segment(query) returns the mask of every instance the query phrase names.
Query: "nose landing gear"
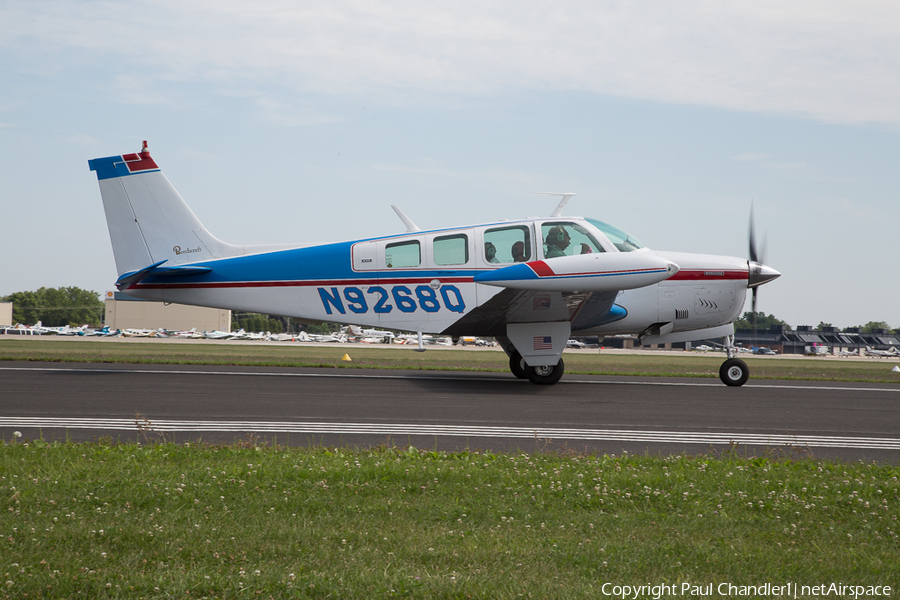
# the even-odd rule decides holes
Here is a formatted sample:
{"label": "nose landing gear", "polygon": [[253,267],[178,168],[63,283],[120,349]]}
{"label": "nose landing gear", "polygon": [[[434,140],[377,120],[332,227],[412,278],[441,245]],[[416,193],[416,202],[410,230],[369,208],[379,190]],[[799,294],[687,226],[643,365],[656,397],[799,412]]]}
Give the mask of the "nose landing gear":
{"label": "nose landing gear", "polygon": [[725,385],[735,387],[743,386],[749,380],[749,368],[744,361],[735,357],[736,351],[734,343],[734,335],[730,335],[725,338],[725,347],[728,359],[721,365],[719,372],[719,376],[721,380]]}

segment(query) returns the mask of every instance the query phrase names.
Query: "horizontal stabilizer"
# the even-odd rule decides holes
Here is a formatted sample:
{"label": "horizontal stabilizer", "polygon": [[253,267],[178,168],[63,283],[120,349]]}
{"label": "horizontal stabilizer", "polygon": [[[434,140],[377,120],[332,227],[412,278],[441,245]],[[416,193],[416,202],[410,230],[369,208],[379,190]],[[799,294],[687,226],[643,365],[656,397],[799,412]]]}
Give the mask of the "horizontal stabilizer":
{"label": "horizontal stabilizer", "polygon": [[124,274],[117,280],[115,285],[119,289],[127,288],[151,276],[157,276],[166,277],[173,276],[196,275],[211,272],[213,268],[204,266],[183,266],[169,267],[161,266],[168,261],[164,260],[134,272]]}

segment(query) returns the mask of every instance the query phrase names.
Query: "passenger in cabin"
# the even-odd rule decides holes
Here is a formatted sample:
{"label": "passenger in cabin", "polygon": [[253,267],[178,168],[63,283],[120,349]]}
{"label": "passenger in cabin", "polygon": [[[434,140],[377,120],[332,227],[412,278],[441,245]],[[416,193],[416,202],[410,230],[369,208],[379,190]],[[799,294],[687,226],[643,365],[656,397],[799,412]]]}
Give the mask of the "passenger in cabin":
{"label": "passenger in cabin", "polygon": [[485,257],[487,261],[491,263],[495,263],[499,262],[496,256],[496,249],[495,245],[491,242],[485,242]]}
{"label": "passenger in cabin", "polygon": [[511,248],[511,252],[514,262],[526,262],[526,258],[524,255],[524,242],[518,241],[513,244]]}
{"label": "passenger in cabin", "polygon": [[549,229],[546,239],[547,251],[546,249],[545,258],[561,257],[566,255],[565,251],[568,247],[570,243],[570,236],[567,230],[562,226],[558,225]]}

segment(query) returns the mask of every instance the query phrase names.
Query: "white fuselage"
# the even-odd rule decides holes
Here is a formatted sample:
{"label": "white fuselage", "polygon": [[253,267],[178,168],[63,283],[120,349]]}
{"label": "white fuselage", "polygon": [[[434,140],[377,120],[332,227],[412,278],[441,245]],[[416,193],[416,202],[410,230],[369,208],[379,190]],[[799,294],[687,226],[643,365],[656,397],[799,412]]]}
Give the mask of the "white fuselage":
{"label": "white fuselage", "polygon": [[[622,253],[604,234],[580,218],[530,220],[406,234],[368,240],[284,250],[204,261],[214,276],[157,277],[128,288],[125,292],[143,298],[288,316],[310,320],[341,322],[367,326],[441,334],[476,307],[482,307],[504,289],[515,289],[515,281],[504,280],[501,285],[475,282],[478,275],[524,263],[515,263],[509,251],[493,255],[493,263],[482,250],[491,239],[526,237],[529,248],[529,264],[555,267],[551,275],[527,281],[521,286],[574,292],[619,290],[614,302],[618,316],[610,322],[573,331],[573,335],[642,334],[655,325],[668,324],[671,332],[707,329],[735,321],[746,301],[748,263],[743,258],[643,250]],[[597,246],[591,256],[575,254],[551,257],[546,243],[538,243],[540,232],[557,221],[580,226]],[[550,305],[547,320],[569,320],[572,313]],[[572,265],[579,268],[590,260],[605,265],[576,277]],[[647,274],[650,269],[667,263],[677,266],[674,273]],[[448,254],[440,246],[453,243],[459,245]],[[470,330],[468,335],[491,335],[483,330]],[[641,264],[650,266],[638,273]]]}

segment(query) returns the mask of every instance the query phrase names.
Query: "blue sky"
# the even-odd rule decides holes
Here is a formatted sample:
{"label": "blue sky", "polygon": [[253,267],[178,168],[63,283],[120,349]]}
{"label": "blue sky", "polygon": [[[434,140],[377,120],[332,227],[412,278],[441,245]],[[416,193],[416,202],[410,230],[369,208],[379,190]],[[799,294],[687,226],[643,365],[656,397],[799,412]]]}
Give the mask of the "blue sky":
{"label": "blue sky", "polygon": [[253,2],[6,0],[0,7],[0,201],[2,216],[0,293],[72,285],[104,293],[117,279],[95,176],[87,168],[88,159],[139,150],[145,138],[156,161],[209,229],[227,242],[329,242],[403,231],[390,206],[397,203],[422,229],[549,214],[557,201],[532,192],[577,191],[566,212],[612,222],[656,249],[747,256],[747,222],[752,202],[759,234],[767,236],[766,261],[784,275],[760,290],[759,308],[794,325],[828,323],[843,327],[877,320],[900,328],[900,167],[900,6],[892,2],[772,1],[726,3],[691,0],[675,3],[553,1],[421,3],[409,1]]}

